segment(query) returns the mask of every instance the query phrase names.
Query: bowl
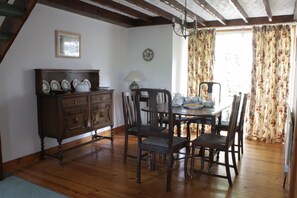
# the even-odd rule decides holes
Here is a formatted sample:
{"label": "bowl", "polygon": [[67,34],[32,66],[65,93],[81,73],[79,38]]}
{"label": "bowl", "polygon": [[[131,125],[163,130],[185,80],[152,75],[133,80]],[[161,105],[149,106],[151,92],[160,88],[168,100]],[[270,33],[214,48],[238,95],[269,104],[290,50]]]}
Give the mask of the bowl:
{"label": "bowl", "polygon": [[86,92],[90,91],[90,86],[89,88],[88,84],[81,83],[79,84],[75,87],[75,90],[78,92]]}
{"label": "bowl", "polygon": [[206,107],[213,107],[215,104],[215,102],[213,101],[203,101],[202,104]]}

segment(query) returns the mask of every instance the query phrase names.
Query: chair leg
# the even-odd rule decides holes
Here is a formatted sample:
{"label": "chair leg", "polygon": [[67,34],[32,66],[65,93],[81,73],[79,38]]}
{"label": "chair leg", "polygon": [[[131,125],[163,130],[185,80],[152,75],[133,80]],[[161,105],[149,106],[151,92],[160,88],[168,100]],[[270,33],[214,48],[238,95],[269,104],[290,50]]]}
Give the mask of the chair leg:
{"label": "chair leg", "polygon": [[186,152],[184,162],[184,170],[185,178],[189,178],[188,169],[188,159],[190,150],[189,143],[186,147]]}
{"label": "chair leg", "polygon": [[127,156],[128,146],[128,135],[125,131],[124,149],[124,153],[123,162],[125,164],[127,160]]}
{"label": "chair leg", "polygon": [[226,173],[229,185],[232,186],[232,181],[230,172],[229,157],[229,153],[227,149],[225,152],[225,163]]}
{"label": "chair leg", "polygon": [[236,162],[235,149],[234,143],[231,147],[232,159],[233,163],[233,167],[236,175],[238,175],[238,171]]}
{"label": "chair leg", "polygon": [[243,150],[243,131],[240,132],[241,136],[240,142],[241,150],[242,155],[244,151]]}
{"label": "chair leg", "polygon": [[141,183],[141,160],[142,154],[141,156],[142,151],[139,147],[138,149],[137,156],[137,168],[136,173],[137,183]]}
{"label": "chair leg", "polygon": [[195,145],[193,141],[192,146],[192,153],[191,157],[190,172],[190,177],[192,178],[194,170],[194,164],[195,150]]}
{"label": "chair leg", "polygon": [[241,150],[241,135],[239,131],[238,133],[238,137],[237,146],[238,155],[238,159],[240,162]]}
{"label": "chair leg", "polygon": [[168,157],[167,162],[167,177],[166,186],[166,190],[168,193],[171,189],[171,178],[173,163],[173,156],[172,154],[168,154],[167,157]]}

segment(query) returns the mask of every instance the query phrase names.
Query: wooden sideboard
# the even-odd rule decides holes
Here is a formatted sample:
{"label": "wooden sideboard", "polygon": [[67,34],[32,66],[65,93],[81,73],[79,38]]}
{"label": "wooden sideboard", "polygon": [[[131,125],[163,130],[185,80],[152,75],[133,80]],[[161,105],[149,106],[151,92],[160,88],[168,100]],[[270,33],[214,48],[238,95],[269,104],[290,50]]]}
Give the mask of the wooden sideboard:
{"label": "wooden sideboard", "polygon": [[[62,142],[64,139],[83,134],[88,132],[92,132],[92,139],[88,143],[89,143],[103,139],[110,139],[113,144],[113,90],[100,89],[99,84],[100,80],[99,70],[75,70],[41,69],[35,69],[36,90],[38,111],[38,124],[39,134],[41,141],[41,158],[44,159],[45,155],[49,155],[59,159],[60,164],[62,164],[63,154]],[[44,93],[42,87],[43,79],[49,83],[53,80],[60,82],[66,79],[70,84],[74,80],[82,81],[87,78],[91,84],[91,90],[86,92],[76,92],[72,84],[71,86],[71,90],[66,91],[60,90],[51,91],[48,93]],[[44,137],[54,138],[57,139],[58,145],[58,152],[53,155],[46,153],[44,147]],[[111,128],[111,132],[110,136],[102,136],[96,131],[99,129],[108,126]]]}

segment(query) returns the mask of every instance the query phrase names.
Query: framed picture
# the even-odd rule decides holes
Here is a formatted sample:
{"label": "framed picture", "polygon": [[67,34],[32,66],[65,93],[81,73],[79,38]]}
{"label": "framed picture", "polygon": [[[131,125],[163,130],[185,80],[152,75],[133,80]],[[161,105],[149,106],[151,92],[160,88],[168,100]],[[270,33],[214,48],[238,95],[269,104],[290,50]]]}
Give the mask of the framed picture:
{"label": "framed picture", "polygon": [[73,33],[61,31],[56,30],[55,32],[56,40],[56,57],[76,58],[80,58],[81,53],[80,51],[80,47],[81,43],[80,42],[81,38],[80,34]]}

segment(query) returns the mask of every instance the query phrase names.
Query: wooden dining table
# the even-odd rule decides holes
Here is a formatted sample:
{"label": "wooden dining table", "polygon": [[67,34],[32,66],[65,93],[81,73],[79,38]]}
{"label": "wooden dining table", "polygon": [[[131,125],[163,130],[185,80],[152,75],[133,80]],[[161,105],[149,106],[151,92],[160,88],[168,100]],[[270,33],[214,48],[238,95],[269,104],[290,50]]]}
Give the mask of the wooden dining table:
{"label": "wooden dining table", "polygon": [[[173,106],[172,108],[172,112],[175,116],[173,117],[176,118],[176,116],[185,116],[189,118],[189,119],[193,118],[206,119],[211,120],[211,131],[214,132],[220,131],[219,130],[218,126],[219,127],[221,123],[221,119],[222,111],[230,107],[232,103],[222,103],[216,105],[212,107],[208,107],[202,106],[204,107],[195,109],[193,108],[187,108],[183,105],[179,106]],[[159,104],[158,107],[158,112],[164,114],[168,113],[167,105],[163,104]],[[142,108],[143,111],[148,112],[150,111],[148,106]],[[204,130],[204,127],[201,128]],[[204,131],[201,132],[204,133]]]}

